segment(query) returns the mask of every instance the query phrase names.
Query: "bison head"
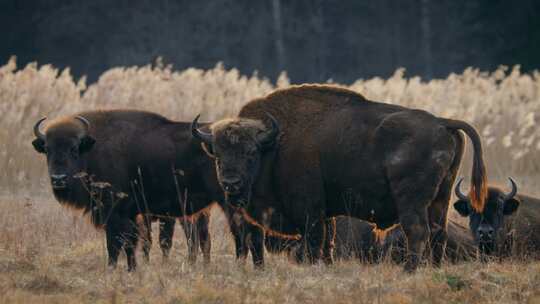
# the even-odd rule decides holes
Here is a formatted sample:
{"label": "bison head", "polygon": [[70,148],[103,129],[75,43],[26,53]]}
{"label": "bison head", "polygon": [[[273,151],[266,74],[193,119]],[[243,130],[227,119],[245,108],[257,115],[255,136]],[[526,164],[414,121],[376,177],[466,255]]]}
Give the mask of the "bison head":
{"label": "bison head", "polygon": [[34,126],[34,133],[36,137],[32,143],[37,152],[46,154],[49,173],[52,187],[55,192],[60,192],[69,189],[72,185],[75,174],[86,170],[84,161],[82,160],[81,155],[91,150],[96,141],[87,133],[90,125],[86,119],[77,115],[74,119],[63,121],[48,128],[44,135],[40,130],[40,125],[46,118],[39,119]]}
{"label": "bison head", "polygon": [[460,186],[463,179],[458,180],[455,190],[455,194],[459,199],[453,204],[456,211],[461,215],[465,217],[469,217],[469,226],[475,240],[479,247],[481,253],[486,254],[493,254],[497,248],[503,245],[505,236],[504,223],[506,217],[512,214],[518,209],[520,202],[515,196],[517,192],[517,186],[513,179],[509,178],[512,188],[511,193],[506,193],[496,188],[490,187],[484,210],[480,213],[475,211],[471,205],[468,197],[461,192]]}
{"label": "bison head", "polygon": [[274,146],[279,132],[279,128],[276,119],[269,114],[267,114],[271,123],[269,128],[262,121],[241,118],[224,120],[214,123],[210,128],[212,133],[208,133],[198,129],[198,115],[192,123],[192,135],[202,141],[203,147],[209,156],[214,159],[219,183],[225,193],[226,201],[234,205],[242,206],[249,202],[251,194],[252,187],[259,173],[263,154]]}

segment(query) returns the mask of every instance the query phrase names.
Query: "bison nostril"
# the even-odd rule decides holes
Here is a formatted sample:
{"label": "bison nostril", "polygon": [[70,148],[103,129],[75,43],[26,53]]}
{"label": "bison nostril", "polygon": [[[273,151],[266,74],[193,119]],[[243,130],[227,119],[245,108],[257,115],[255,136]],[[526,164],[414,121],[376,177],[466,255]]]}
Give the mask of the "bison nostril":
{"label": "bison nostril", "polygon": [[51,174],[50,179],[51,177],[51,183],[53,188],[56,189],[62,189],[66,187],[67,185],[67,175],[65,174]]}
{"label": "bison nostril", "polygon": [[66,174],[52,174],[51,177],[52,180],[55,181],[62,181],[66,180],[67,176]]}
{"label": "bison nostril", "polygon": [[241,179],[237,178],[227,178],[222,181],[223,189],[228,192],[236,192],[240,190],[242,185]]}

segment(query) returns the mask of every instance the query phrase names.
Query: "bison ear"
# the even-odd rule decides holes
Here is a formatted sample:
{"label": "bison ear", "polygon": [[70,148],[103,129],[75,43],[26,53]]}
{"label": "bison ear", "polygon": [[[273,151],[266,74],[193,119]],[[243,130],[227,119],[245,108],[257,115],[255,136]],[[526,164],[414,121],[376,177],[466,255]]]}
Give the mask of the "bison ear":
{"label": "bison ear", "polygon": [[469,201],[463,200],[458,200],[453,204],[454,208],[461,216],[466,217],[470,215],[472,211],[471,208]]}
{"label": "bison ear", "polygon": [[503,214],[506,215],[510,215],[517,211],[521,202],[517,199],[516,198],[512,198],[507,200],[504,202]]}
{"label": "bison ear", "polygon": [[45,144],[44,140],[40,138],[37,138],[32,141],[32,144],[35,150],[40,153],[46,153]]}
{"label": "bison ear", "polygon": [[81,142],[79,148],[80,154],[85,153],[91,150],[95,143],[95,139],[92,137],[88,135],[81,139]]}

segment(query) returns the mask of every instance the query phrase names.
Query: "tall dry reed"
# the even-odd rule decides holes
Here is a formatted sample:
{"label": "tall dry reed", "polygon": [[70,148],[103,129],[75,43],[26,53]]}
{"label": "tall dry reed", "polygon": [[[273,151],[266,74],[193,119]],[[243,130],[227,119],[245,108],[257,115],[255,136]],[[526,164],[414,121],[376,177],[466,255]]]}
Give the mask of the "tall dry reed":
{"label": "tall dry reed", "polygon": [[[0,190],[11,192],[33,192],[43,188],[46,172],[44,161],[31,149],[32,127],[37,119],[43,116],[55,117],[84,110],[112,108],[133,108],[154,111],[176,120],[190,120],[200,112],[206,121],[234,115],[241,106],[253,98],[265,95],[277,87],[289,86],[289,80],[284,72],[275,84],[256,75],[248,76],[241,75],[236,69],[226,70],[219,64],[211,70],[189,69],[177,72],[161,63],[140,67],[121,67],[111,69],[102,74],[97,83],[87,86],[84,78],[77,81],[71,75],[69,69],[61,71],[50,65],[39,66],[33,63],[21,68],[17,67],[16,61],[14,57],[0,68],[0,144]],[[502,67],[491,73],[469,68],[461,74],[452,74],[447,78],[423,82],[419,77],[405,78],[403,69],[398,69],[391,78],[360,79],[347,87],[363,94],[370,99],[423,109],[444,117],[463,119],[473,124],[483,136],[489,171],[491,178],[500,181],[507,175],[517,176],[519,184],[532,185],[531,178],[535,178],[540,170],[540,129],[535,126],[540,114],[540,73],[522,74],[517,66],[511,69]],[[470,162],[466,156],[465,167]],[[462,174],[468,175],[468,168]]]}

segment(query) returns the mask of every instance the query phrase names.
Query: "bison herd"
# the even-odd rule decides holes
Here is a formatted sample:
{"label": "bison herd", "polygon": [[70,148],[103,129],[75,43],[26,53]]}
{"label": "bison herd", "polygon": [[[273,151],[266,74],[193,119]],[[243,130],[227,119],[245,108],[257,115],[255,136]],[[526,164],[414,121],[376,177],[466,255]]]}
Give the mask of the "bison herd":
{"label": "bison herd", "polygon": [[[83,210],[95,226],[105,230],[109,265],[116,266],[121,249],[126,253],[128,270],[136,269],[135,252],[140,239],[147,259],[151,245],[151,222],[159,222],[159,244],[165,257],[169,255],[176,219],[179,219],[188,240],[189,261],[195,262],[200,247],[206,264],[210,262],[209,209],[216,204],[223,210],[234,239],[237,259],[245,260],[250,252],[255,267],[264,267],[264,252],[287,252],[301,263],[332,263],[334,258],[357,258],[369,264],[389,258],[403,265],[405,271],[413,272],[424,259],[437,267],[444,258],[453,263],[479,257],[536,256],[540,242],[540,212],[538,199],[518,193],[517,185],[512,179],[509,193],[488,185],[480,137],[473,127],[463,121],[441,118],[424,111],[368,100],[358,93],[329,85],[300,85],[276,91],[246,104],[235,117],[205,124],[198,124],[198,115],[191,123],[173,121],[154,113],[132,110],[89,111],[57,119],[42,130],[43,118],[34,125],[35,138],[32,143],[36,151],[45,154],[53,193],[60,204]],[[464,152],[464,134],[471,140],[473,149],[470,190],[467,195],[461,191],[462,178],[454,188],[458,200],[452,204],[458,213],[469,220],[468,228],[448,218],[449,201]]]}

